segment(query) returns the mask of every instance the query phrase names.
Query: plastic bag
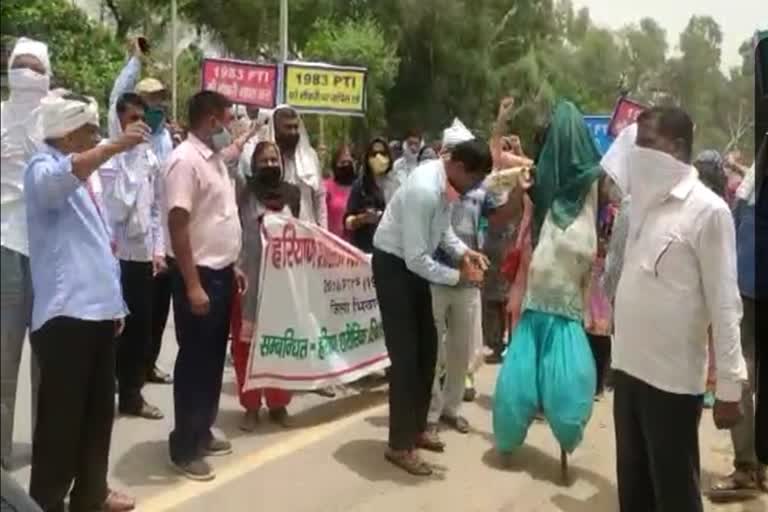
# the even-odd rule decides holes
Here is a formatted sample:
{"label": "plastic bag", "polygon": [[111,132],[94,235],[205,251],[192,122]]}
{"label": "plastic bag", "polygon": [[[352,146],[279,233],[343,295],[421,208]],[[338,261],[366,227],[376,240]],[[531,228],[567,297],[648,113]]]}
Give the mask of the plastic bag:
{"label": "plastic bag", "polygon": [[493,421],[497,447],[501,452],[510,451],[522,445],[530,425],[537,410],[541,409],[562,449],[570,453],[577,447],[583,438],[584,429],[591,416],[596,383],[596,369],[587,338],[580,323],[563,317],[535,311],[526,310],[513,335],[497,383],[494,402]]}

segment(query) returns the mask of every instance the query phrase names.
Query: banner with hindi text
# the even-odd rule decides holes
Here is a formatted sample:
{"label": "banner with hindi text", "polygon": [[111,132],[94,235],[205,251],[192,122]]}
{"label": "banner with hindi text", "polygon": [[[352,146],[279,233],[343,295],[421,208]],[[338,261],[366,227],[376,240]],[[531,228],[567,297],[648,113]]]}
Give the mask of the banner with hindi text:
{"label": "banner with hindi text", "polygon": [[317,226],[283,215],[269,214],[263,220],[263,247],[258,318],[248,365],[245,389],[272,387],[295,390],[311,390],[355,381],[364,376],[389,366],[369,256],[348,243]]}
{"label": "banner with hindi text", "polygon": [[331,114],[353,116],[361,116],[365,114],[366,106],[366,90],[367,70],[362,68],[298,62],[289,62],[284,65],[283,87],[284,91],[283,101],[302,113]]}

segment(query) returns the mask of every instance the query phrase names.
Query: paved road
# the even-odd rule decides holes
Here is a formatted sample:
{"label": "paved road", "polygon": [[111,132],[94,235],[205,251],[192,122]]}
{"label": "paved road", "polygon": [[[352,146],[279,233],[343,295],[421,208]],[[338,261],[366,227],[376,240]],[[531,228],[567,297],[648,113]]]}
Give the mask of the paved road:
{"label": "paved road", "polygon": [[[497,367],[485,367],[478,379],[479,399],[464,410],[475,430],[466,436],[446,431],[447,451],[441,455],[427,454],[428,459],[442,468],[430,479],[412,478],[383,461],[387,423],[386,396],[383,390],[349,391],[332,401],[313,395],[298,396],[291,407],[298,425],[292,430],[281,430],[265,422],[257,432],[247,435],[236,428],[241,414],[235,394],[233,369],[228,368],[218,427],[233,440],[234,454],[214,460],[218,475],[212,483],[185,482],[168,469],[166,439],[172,424],[172,400],[170,386],[148,386],[147,398],[162,408],[169,417],[158,422],[120,417],[116,422],[112,444],[110,484],[138,497],[140,512],[244,512],[254,510],[289,512],[550,512],[616,512],[615,461],[610,397],[597,405],[582,446],[571,456],[571,483],[560,482],[559,450],[546,424],[534,423],[524,448],[512,458],[504,461],[493,451],[489,407]],[[703,480],[706,486],[712,477],[729,471],[730,437],[715,430],[708,414],[702,423]],[[16,425],[17,466],[13,475],[26,486],[29,474],[27,462],[30,446],[27,354],[23,368],[20,404]],[[708,512],[768,512],[768,497],[745,504],[706,506]],[[176,346],[170,325],[160,361],[171,369]]]}

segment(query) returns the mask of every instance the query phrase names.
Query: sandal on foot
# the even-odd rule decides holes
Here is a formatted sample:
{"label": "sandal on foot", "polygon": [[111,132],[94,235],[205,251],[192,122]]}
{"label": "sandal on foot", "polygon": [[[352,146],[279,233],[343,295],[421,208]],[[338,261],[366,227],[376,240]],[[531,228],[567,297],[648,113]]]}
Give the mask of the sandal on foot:
{"label": "sandal on foot", "polygon": [[418,448],[438,453],[443,453],[445,450],[445,443],[440,438],[437,426],[430,426],[427,430],[419,436],[416,442],[417,449]]}
{"label": "sandal on foot", "polygon": [[158,407],[151,405],[144,401],[139,408],[121,408],[120,413],[124,415],[138,417],[151,420],[160,420],[164,419],[164,415]]}
{"label": "sandal on foot", "polygon": [[397,451],[389,450],[385,453],[385,457],[389,462],[412,475],[417,476],[430,476],[433,472],[431,467],[425,462],[413,451]]}
{"label": "sandal on foot", "polygon": [[708,496],[712,501],[723,500],[743,500],[753,498],[761,493],[761,488],[760,483],[757,478],[757,473],[753,471],[736,470],[729,476],[715,483],[709,491]]}
{"label": "sandal on foot", "polygon": [[440,419],[445,425],[449,426],[455,430],[460,433],[465,434],[469,433],[471,429],[469,422],[463,417],[458,415],[456,416],[443,415]]}

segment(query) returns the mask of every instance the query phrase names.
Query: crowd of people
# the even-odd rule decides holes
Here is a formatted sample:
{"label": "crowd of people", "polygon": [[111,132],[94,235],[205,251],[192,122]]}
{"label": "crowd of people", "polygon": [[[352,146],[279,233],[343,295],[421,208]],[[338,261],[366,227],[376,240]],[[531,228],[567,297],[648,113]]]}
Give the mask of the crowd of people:
{"label": "crowd of people", "polygon": [[[494,425],[500,451],[520,446],[533,419],[546,418],[565,454],[579,446],[595,400],[613,387],[619,504],[622,512],[701,511],[698,427],[705,402],[711,402],[716,426],[732,430],[735,472],[713,486],[713,496],[751,496],[766,489],[766,474],[755,449],[755,305],[754,248],[755,202],[762,179],[736,155],[707,151],[693,158],[694,121],[680,108],[653,107],[622,131],[605,156],[600,154],[576,104],[558,101],[528,157],[518,137],[507,131],[515,100],[502,99],[490,141],[480,140],[457,119],[435,144],[426,144],[419,132],[409,132],[401,142],[374,137],[361,152],[342,144],[331,156],[328,176],[296,109],[280,104],[268,116],[249,108],[246,128],[237,131],[232,102],[216,92],[202,91],[190,98],[184,131],[167,118],[167,89],[158,79],[142,77],[144,56],[138,40],[111,93],[104,140],[96,101],[49,85],[52,72],[45,43],[21,38],[9,58],[10,98],[2,104],[2,455],[4,468],[11,455],[19,365],[27,332],[32,346],[33,447],[29,510],[78,512],[133,510],[134,499],[108,486],[108,463],[115,408],[119,414],[157,421],[169,413],[146,401],[141,390],[147,382],[173,385],[173,430],[168,437],[172,468],[192,480],[209,481],[216,476],[207,458],[232,453],[232,444],[214,431],[228,349],[236,369],[243,431],[254,431],[265,407],[271,422],[291,426],[289,389],[242,390],[258,311],[263,216],[274,212],[315,223],[370,255],[389,358],[389,442],[385,459],[413,475],[426,476],[434,471],[418,450],[444,451],[441,427],[467,434],[472,429],[460,408],[475,397],[473,377],[482,361],[501,365],[495,395]],[[171,304],[178,350],[172,376],[156,366]],[[13,483],[3,471],[3,500]]]}

